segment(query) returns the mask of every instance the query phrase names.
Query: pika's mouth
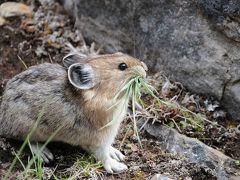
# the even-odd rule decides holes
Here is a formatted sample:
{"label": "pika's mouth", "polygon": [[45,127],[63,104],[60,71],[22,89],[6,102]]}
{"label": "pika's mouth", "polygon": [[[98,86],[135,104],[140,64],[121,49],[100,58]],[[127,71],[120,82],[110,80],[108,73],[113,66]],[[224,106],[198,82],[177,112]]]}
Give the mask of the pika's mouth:
{"label": "pika's mouth", "polygon": [[146,82],[146,72],[143,66],[135,66],[132,70],[132,75],[128,80],[128,81],[123,84],[120,88],[116,95],[115,94],[114,100],[120,99],[125,97],[125,99],[130,99],[128,98],[135,96],[138,100],[141,96],[141,90],[149,86],[148,85]]}

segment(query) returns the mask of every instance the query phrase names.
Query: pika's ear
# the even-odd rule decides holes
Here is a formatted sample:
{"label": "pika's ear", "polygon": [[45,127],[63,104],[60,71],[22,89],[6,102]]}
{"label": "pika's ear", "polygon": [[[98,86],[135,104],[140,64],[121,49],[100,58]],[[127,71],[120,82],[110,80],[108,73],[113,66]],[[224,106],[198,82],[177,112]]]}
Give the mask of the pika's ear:
{"label": "pika's ear", "polygon": [[95,74],[91,65],[87,64],[83,64],[77,63],[76,64],[72,64],[68,69],[68,78],[71,84],[77,88],[80,89],[89,89],[95,86],[95,79],[94,81]]}
{"label": "pika's ear", "polygon": [[63,65],[67,68],[68,68],[73,64],[81,62],[84,62],[87,58],[87,56],[83,54],[74,52],[72,53],[70,53],[63,58]]}

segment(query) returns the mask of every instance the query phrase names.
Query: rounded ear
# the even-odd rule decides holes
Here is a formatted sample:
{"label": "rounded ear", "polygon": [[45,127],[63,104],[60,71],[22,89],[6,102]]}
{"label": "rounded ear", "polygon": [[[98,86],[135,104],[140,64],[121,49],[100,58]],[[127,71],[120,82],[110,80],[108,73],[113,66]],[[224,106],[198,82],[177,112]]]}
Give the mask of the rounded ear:
{"label": "rounded ear", "polygon": [[76,64],[72,64],[68,69],[68,78],[71,84],[77,88],[80,89],[89,89],[95,86],[95,79],[94,81],[95,74],[91,65],[87,64],[83,64],[77,63]]}
{"label": "rounded ear", "polygon": [[68,68],[73,64],[81,62],[84,62],[87,58],[87,56],[83,54],[75,52],[71,52],[73,53],[70,53],[63,58],[63,65],[67,68]]}

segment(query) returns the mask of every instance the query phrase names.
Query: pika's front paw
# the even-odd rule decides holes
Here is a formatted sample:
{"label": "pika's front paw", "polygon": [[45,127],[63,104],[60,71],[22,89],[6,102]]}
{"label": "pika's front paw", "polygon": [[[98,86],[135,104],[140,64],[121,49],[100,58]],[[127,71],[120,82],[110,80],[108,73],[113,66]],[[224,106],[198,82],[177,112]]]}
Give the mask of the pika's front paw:
{"label": "pika's front paw", "polygon": [[111,146],[110,151],[110,156],[114,159],[118,161],[122,161],[126,158],[125,157],[120,151],[115,148]]}
{"label": "pika's front paw", "polygon": [[104,145],[106,146],[101,146],[97,148],[92,148],[91,152],[95,155],[96,159],[102,162],[105,169],[108,173],[119,173],[124,171],[128,169],[128,168],[125,164],[118,162],[123,160],[125,156],[118,150],[111,146],[108,146]]}
{"label": "pika's front paw", "polygon": [[120,173],[128,169],[128,168],[125,164],[121,163],[114,159],[110,158],[106,160],[103,165],[105,169],[108,173]]}

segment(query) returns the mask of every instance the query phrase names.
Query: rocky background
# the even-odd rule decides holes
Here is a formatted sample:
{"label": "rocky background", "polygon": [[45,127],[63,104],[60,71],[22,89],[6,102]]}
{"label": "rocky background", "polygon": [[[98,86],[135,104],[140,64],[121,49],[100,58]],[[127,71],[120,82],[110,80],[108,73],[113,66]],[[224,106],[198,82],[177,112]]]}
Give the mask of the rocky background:
{"label": "rocky background", "polygon": [[179,81],[192,92],[213,96],[219,100],[233,118],[240,120],[240,34],[240,0],[180,0],[143,0],[139,1],[133,0],[115,0],[111,1],[107,0],[64,0],[65,8],[76,18],[76,27],[80,29],[84,36],[89,42],[94,41],[103,48],[105,52],[112,52],[121,51],[137,57],[145,61],[153,72],[157,72],[162,71],[173,80]]}

